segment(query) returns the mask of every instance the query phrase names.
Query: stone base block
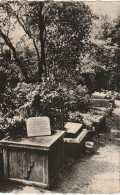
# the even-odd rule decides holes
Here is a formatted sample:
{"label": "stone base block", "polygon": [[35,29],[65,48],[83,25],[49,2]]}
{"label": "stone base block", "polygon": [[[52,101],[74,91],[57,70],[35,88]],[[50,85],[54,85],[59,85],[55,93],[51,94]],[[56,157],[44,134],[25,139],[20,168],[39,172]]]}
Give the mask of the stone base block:
{"label": "stone base block", "polygon": [[75,138],[65,138],[63,139],[64,143],[65,157],[68,158],[75,158],[80,157],[83,152],[84,152],[85,146],[85,141],[88,140],[89,134],[88,130],[87,129],[83,129],[81,133]]}

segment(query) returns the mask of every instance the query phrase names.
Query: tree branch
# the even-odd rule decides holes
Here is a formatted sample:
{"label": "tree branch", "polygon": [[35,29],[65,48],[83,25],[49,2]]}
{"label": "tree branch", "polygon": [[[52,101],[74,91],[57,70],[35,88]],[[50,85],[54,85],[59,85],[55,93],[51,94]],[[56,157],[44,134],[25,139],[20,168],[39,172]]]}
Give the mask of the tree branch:
{"label": "tree branch", "polygon": [[8,37],[3,33],[1,29],[0,30],[0,34],[1,36],[4,40],[7,46],[12,50],[15,61],[17,65],[21,71],[21,72],[23,76],[26,80],[28,82],[30,82],[30,80],[25,69],[23,68],[22,64],[19,59],[17,55],[16,51],[9,38],[10,37]]}

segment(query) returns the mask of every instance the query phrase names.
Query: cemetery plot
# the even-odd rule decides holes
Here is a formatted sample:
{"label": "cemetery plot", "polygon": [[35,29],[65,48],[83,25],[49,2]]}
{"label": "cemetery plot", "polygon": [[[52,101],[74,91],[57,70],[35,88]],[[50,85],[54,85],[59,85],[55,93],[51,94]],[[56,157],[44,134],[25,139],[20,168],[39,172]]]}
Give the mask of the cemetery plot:
{"label": "cemetery plot", "polygon": [[88,131],[87,129],[83,129],[83,125],[79,123],[75,123],[67,122],[65,126],[66,130],[67,128],[65,138],[63,139],[64,141],[65,157],[73,157],[71,158],[79,157],[84,150],[84,147],[85,141],[88,137]]}
{"label": "cemetery plot", "polygon": [[48,188],[54,180],[59,171],[62,167],[64,162],[64,152],[63,139],[65,132],[63,131],[54,131],[52,135],[48,136],[37,137],[25,138],[20,140],[10,141],[7,138],[0,141],[0,145],[3,149],[4,174],[4,179],[30,184],[38,185],[42,187],[46,187]]}

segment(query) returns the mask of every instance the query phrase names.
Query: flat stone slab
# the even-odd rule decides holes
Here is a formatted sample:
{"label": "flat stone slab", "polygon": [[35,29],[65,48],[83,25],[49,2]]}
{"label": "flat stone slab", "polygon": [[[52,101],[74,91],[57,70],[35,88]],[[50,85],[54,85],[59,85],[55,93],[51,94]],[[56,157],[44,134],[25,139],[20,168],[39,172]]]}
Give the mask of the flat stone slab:
{"label": "flat stone slab", "polygon": [[65,125],[65,129],[67,130],[66,133],[75,134],[81,129],[83,125],[79,123],[77,123],[67,122]]}
{"label": "flat stone slab", "polygon": [[91,97],[95,99],[105,99],[106,95],[105,93],[94,92]]}
{"label": "flat stone slab", "polygon": [[23,138],[14,140],[10,140],[9,138],[2,139],[0,142],[0,146],[8,147],[9,145],[9,149],[11,147],[20,148],[29,149],[27,148],[32,149],[43,150],[47,151],[51,150],[52,145],[59,139],[65,135],[65,131],[64,131],[57,130],[53,131],[52,135],[45,136],[39,137],[35,137]]}

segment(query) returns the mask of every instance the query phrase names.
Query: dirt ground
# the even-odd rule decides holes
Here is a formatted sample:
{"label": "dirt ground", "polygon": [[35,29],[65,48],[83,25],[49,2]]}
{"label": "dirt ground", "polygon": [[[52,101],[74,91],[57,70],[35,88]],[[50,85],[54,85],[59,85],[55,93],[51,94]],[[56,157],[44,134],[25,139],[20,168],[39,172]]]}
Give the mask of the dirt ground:
{"label": "dirt ground", "polygon": [[0,192],[3,193],[38,193],[36,194],[43,193],[72,193],[93,194],[91,193],[98,194],[103,194],[120,193],[120,129],[116,128],[116,126],[113,121],[113,117],[111,116],[107,118],[107,129],[105,133],[105,131],[95,135],[93,139],[93,140],[95,144],[95,150],[93,154],[91,155],[84,154],[81,158],[75,160],[71,159],[66,160],[64,169],[59,174],[50,190],[45,190],[38,187],[26,186],[18,185],[2,182],[1,181],[0,188]]}

